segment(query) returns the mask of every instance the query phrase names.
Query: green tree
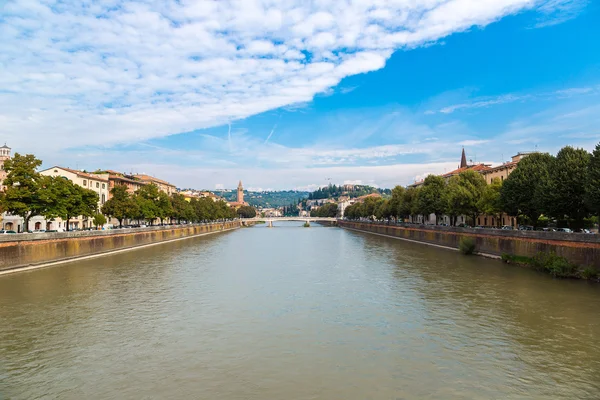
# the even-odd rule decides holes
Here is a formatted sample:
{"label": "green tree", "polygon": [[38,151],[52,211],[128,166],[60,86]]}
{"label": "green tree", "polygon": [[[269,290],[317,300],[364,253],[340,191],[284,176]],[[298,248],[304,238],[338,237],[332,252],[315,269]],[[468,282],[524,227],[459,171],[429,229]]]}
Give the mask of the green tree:
{"label": "green tree", "polygon": [[596,146],[591,156],[588,171],[586,183],[586,203],[590,211],[592,211],[598,218],[599,223],[600,221],[600,143],[596,145]]}
{"label": "green tree", "polygon": [[412,213],[416,208],[416,201],[417,203],[419,189],[414,187],[410,187],[403,192],[401,201],[399,202],[399,206],[397,210],[397,215],[404,219],[409,219],[413,215],[417,215]]}
{"label": "green tree", "polygon": [[236,214],[240,216],[242,217],[240,218],[252,218],[256,217],[256,211],[254,207],[248,206],[241,206],[236,210]]}
{"label": "green tree", "polygon": [[163,224],[165,218],[170,217],[173,212],[173,207],[170,198],[166,192],[162,191],[158,192],[157,207],[157,217],[160,219],[160,223]]}
{"label": "green tree", "polygon": [[102,213],[118,220],[120,228],[122,226],[123,220],[127,218],[134,218],[137,213],[137,205],[130,194],[129,194],[125,185],[116,185],[110,190],[111,198],[107,201],[105,203],[102,208]]}
{"label": "green tree", "polygon": [[392,190],[392,195],[391,199],[389,203],[389,211],[392,217],[396,220],[398,219],[398,216],[405,215],[402,212],[404,197],[406,190],[403,186],[395,186]]}
{"label": "green tree", "polygon": [[444,198],[447,208],[447,212],[451,218],[451,223],[455,224],[456,217],[460,215],[465,215],[471,218],[473,224],[476,223],[477,216],[481,213],[479,201],[483,195],[486,185],[484,178],[477,172],[471,170],[467,170],[462,172],[457,176],[452,177],[449,181],[447,189]]}
{"label": "green tree", "polygon": [[28,229],[29,221],[33,216],[44,215],[47,211],[51,199],[44,186],[49,182],[35,170],[43,163],[33,155],[29,154],[24,156],[16,153],[13,158],[5,161],[4,166],[7,175],[2,184],[7,187],[1,199],[2,203],[1,206],[4,211],[17,215],[23,218],[24,222],[24,230]]}
{"label": "green tree", "polygon": [[426,219],[431,214],[435,214],[436,218],[436,226],[440,218],[446,210],[446,202],[444,198],[444,193],[446,189],[446,183],[443,177],[433,175],[428,175],[425,179],[419,193],[418,200],[418,206],[419,210]]}
{"label": "green tree", "polygon": [[150,225],[153,225],[154,220],[161,214],[158,204],[159,198],[159,189],[157,185],[153,184],[149,184],[141,187],[135,192],[134,199],[138,207],[138,212],[136,218],[139,220],[143,219],[149,221]]}
{"label": "green tree", "polygon": [[495,218],[497,222],[497,226],[501,226],[501,215],[503,211],[502,204],[500,200],[500,194],[502,187],[502,181],[498,178],[494,178],[490,184],[486,186],[483,192],[481,197],[478,202],[478,207],[483,214],[491,215]]}
{"label": "green tree", "polygon": [[544,192],[548,214],[558,219],[563,219],[566,215],[571,221],[571,227],[575,229],[579,229],[583,227],[583,220],[588,214],[588,209],[585,201],[586,197],[586,189],[588,177],[588,167],[590,163],[590,155],[585,149],[576,149],[570,146],[566,146],[559,151],[549,168],[549,184]]}
{"label": "green tree", "polygon": [[95,227],[97,228],[106,224],[107,223],[107,219],[106,218],[103,214],[99,213],[98,213],[94,215],[93,222]]}
{"label": "green tree", "polygon": [[515,216],[523,215],[527,217],[536,228],[539,218],[547,207],[547,193],[550,182],[549,173],[550,165],[553,163],[554,157],[547,153],[533,153],[522,159],[514,170],[503,183],[500,193],[500,200],[503,210],[510,215]]}
{"label": "green tree", "polygon": [[171,210],[170,217],[175,220],[179,223],[183,220],[186,214],[186,208],[193,207],[196,202],[197,204],[198,199],[192,198],[189,203],[182,194],[176,193],[171,194]]}
{"label": "green tree", "polygon": [[97,193],[91,190],[87,189],[75,184],[65,177],[58,176],[48,179],[49,185],[44,189],[51,194],[50,207],[46,210],[45,217],[49,219],[59,217],[65,221],[67,232],[70,228],[69,221],[73,218],[78,216],[89,217],[93,216],[97,211],[97,207],[99,198]]}

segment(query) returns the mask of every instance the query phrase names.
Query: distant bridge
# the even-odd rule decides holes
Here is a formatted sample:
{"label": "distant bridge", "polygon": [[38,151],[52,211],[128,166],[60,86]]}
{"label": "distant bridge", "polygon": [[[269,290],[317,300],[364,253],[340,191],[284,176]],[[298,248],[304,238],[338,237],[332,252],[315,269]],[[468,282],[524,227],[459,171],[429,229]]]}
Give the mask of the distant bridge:
{"label": "distant bridge", "polygon": [[296,221],[308,223],[315,222],[334,222],[338,219],[334,217],[256,217],[254,218],[243,219],[242,221],[249,222],[263,222],[267,223],[269,227],[272,227],[274,222],[279,221]]}

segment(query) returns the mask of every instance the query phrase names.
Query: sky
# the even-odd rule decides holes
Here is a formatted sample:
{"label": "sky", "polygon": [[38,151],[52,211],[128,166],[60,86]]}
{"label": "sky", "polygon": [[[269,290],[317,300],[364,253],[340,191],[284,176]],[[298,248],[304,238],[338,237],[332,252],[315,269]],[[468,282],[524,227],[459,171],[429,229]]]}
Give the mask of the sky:
{"label": "sky", "polygon": [[554,153],[566,144],[591,150],[600,140],[600,1],[590,0],[245,0],[170,0],[104,1],[0,0],[0,138],[17,152],[36,154],[46,168],[55,165],[86,170],[107,169],[151,174],[183,188],[211,189],[234,188],[241,179],[248,190],[287,189],[309,190],[331,183],[352,183],[388,187],[409,184],[431,173],[441,173],[457,168],[463,146],[469,160],[497,165],[519,152],[540,150]]}

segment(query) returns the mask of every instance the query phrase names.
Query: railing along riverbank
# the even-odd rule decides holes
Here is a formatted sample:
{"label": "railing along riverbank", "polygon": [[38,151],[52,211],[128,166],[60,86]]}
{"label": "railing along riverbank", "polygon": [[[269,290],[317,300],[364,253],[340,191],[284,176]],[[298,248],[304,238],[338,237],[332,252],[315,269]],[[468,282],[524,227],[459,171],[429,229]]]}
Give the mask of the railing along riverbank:
{"label": "railing along riverbank", "polygon": [[475,244],[475,252],[487,254],[499,257],[506,256],[532,258],[541,253],[553,253],[580,267],[593,269],[600,272],[600,235],[592,234],[536,231],[526,231],[491,229],[465,228],[441,226],[408,224],[391,224],[375,222],[338,220],[339,227],[374,233],[395,238],[458,249],[461,238],[472,238]]}
{"label": "railing along riverbank", "polygon": [[19,270],[26,268],[40,267],[49,263],[65,262],[85,257],[96,256],[156,244],[239,228],[242,224],[239,220],[213,223],[157,226],[141,228],[129,228],[93,231],[54,232],[0,235],[0,272],[11,270]]}

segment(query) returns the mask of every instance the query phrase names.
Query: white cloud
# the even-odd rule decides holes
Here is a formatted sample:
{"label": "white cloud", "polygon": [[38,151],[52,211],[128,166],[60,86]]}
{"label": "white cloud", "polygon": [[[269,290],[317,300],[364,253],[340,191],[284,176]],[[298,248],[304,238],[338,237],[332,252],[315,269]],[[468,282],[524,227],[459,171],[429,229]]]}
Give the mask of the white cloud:
{"label": "white cloud", "polygon": [[30,1],[8,2],[3,9],[0,48],[0,119],[5,139],[16,147],[28,148],[42,156],[58,149],[87,145],[96,147],[116,143],[132,143],[226,123],[280,107],[304,103],[339,83],[342,78],[381,69],[394,50],[422,45],[474,26],[484,26],[506,15],[541,5],[544,12],[562,7],[565,1],[547,0],[463,0],[318,2],[310,4],[301,0],[232,0],[161,2],[125,0],[71,3],[48,0],[43,2]]}

